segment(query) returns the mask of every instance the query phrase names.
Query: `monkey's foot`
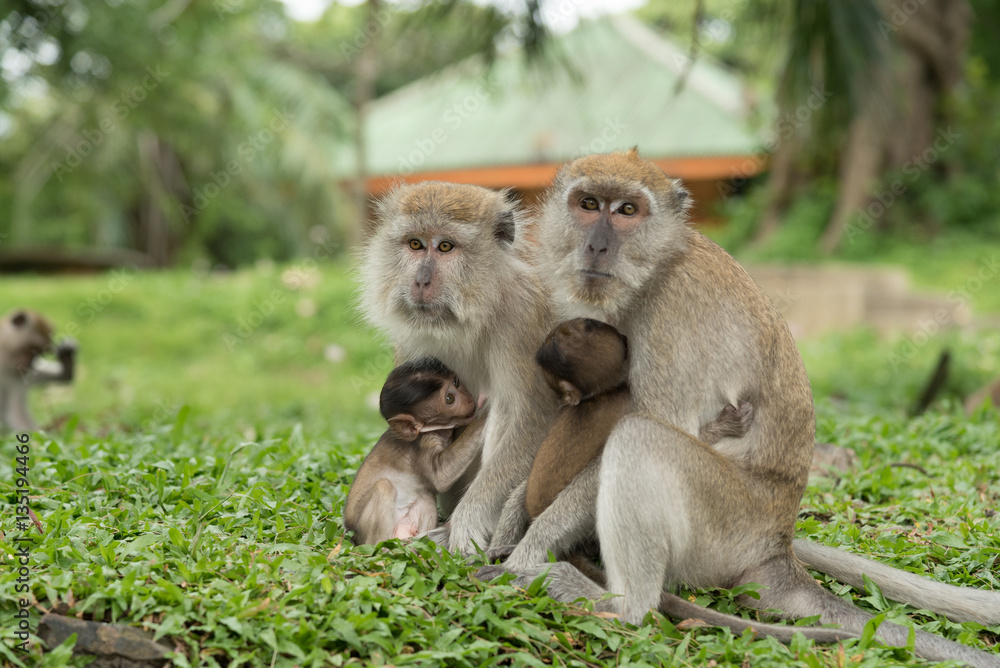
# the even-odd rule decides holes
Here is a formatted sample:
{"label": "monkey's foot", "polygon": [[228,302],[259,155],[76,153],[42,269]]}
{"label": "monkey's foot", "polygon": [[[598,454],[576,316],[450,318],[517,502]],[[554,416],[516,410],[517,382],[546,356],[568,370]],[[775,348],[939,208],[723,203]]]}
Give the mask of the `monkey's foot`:
{"label": "monkey's foot", "polygon": [[463,505],[460,504],[452,518],[452,527],[448,547],[452,551],[457,551],[464,556],[476,554],[478,549],[486,549],[490,543],[490,536],[484,528],[488,524],[491,528],[494,523],[482,518],[468,519],[470,512],[463,512]]}
{"label": "monkey's foot", "polygon": [[488,565],[483,567],[482,567],[473,574],[473,577],[483,582],[487,582],[495,579],[508,572],[502,565]]}
{"label": "monkey's foot", "polygon": [[[551,598],[566,603],[571,603],[581,598],[596,600],[601,598],[607,592],[605,590],[572,565],[566,562],[557,562],[536,565],[518,572],[517,576],[510,584],[522,588],[526,588],[541,575],[546,575],[547,593]],[[476,573],[476,577],[481,580],[487,581],[479,575],[485,571],[485,578],[492,579],[498,577],[503,572],[509,572],[504,566],[486,566]],[[488,569],[502,569],[499,573]]]}
{"label": "monkey's foot", "polygon": [[493,562],[497,560],[506,560],[514,551],[517,546],[516,544],[512,545],[498,546],[492,547],[485,552],[485,555],[488,562]]}
{"label": "monkey's foot", "polygon": [[516,546],[512,545],[488,549],[482,554],[474,554],[466,558],[466,564],[471,565],[475,565],[485,560],[487,564],[493,564],[493,562],[506,560],[513,552]]}

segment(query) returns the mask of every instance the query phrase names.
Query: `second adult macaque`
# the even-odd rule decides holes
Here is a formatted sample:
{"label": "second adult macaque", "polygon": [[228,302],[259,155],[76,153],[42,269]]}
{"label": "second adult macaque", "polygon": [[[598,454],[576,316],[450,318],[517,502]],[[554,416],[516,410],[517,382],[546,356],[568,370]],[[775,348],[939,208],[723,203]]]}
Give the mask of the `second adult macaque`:
{"label": "second adult macaque", "polygon": [[[627,412],[630,394],[627,383],[629,367],[627,338],[610,325],[593,319],[577,318],[560,324],[548,336],[536,355],[536,360],[547,382],[559,397],[561,406],[536,454],[527,480],[515,491],[509,503],[521,506],[523,515],[515,508],[506,508],[501,522],[517,522],[520,526],[510,529],[510,535],[523,536],[526,525],[547,510],[559,494],[587,467],[598,459],[613,428]],[[739,438],[745,435],[753,419],[753,406],[741,401],[739,407],[727,405],[716,419],[700,427],[698,438],[707,444],[713,444],[726,437]],[[502,555],[508,548],[501,548],[490,555]],[[504,526],[499,533],[506,536],[509,528]]]}
{"label": "second adult macaque", "polygon": [[[536,359],[547,381],[560,397],[561,407],[535,457],[526,487],[525,507],[530,519],[534,519],[550,506],[555,497],[591,462],[598,458],[612,429],[628,410],[628,340],[611,325],[592,319],[579,318],[562,323],[554,329],[536,355]],[[746,434],[752,419],[752,405],[742,401],[739,407],[727,405],[717,418],[701,427],[698,438],[710,446],[725,437],[740,438]]]}
{"label": "second adult macaque", "polygon": [[[740,602],[759,609],[775,609],[791,619],[819,615],[822,624],[839,624],[839,629],[807,629],[808,637],[861,636],[873,616],[821,587],[798,559],[831,573],[830,562],[839,557],[845,578],[872,573],[877,563],[830,548],[806,550],[791,542],[816,438],[812,394],[799,352],[778,310],[733,258],[686,223],[687,196],[681,185],[635,151],[580,158],[561,170],[538,214],[536,266],[554,312],[564,319],[583,316],[610,322],[629,337],[631,412],[613,427],[597,467],[585,468],[533,524],[505,565],[519,575],[513,583],[522,586],[547,572],[549,596],[559,600],[593,599],[596,608],[638,625],[653,607],[674,615],[685,601],[666,590],[680,584],[692,587],[732,587],[747,583],[761,584],[757,597],[741,596]],[[957,620],[993,624],[1000,618],[1000,596],[997,592],[944,585],[900,570],[882,567],[874,578],[885,596],[943,612]],[[883,621],[876,636],[896,646],[910,646],[924,658],[1000,668],[1000,657],[928,633]],[[595,525],[608,584],[600,586],[568,563],[549,563],[543,545],[558,545]],[[709,446],[690,435],[727,405],[744,401],[753,403],[753,423],[745,436]],[[546,533],[548,540],[525,547],[531,533]]]}
{"label": "second adult macaque", "polygon": [[478,454],[479,441],[468,429],[457,441],[454,437],[455,430],[473,422],[478,407],[476,399],[463,387],[455,374],[433,357],[396,367],[389,375],[380,395],[380,412],[391,427],[382,436],[359,468],[344,508],[344,526],[354,533],[355,544],[373,544],[393,538],[410,538],[436,528],[438,520],[436,495],[447,490],[458,480]]}

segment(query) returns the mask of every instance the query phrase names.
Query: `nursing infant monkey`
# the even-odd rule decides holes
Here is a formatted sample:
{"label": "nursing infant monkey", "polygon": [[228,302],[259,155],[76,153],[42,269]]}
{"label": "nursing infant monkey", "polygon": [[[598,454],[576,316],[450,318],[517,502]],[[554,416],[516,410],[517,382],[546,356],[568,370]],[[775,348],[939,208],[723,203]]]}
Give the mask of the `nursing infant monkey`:
{"label": "nursing infant monkey", "polygon": [[425,358],[396,368],[389,374],[380,396],[380,412],[390,425],[361,465],[349,493],[344,510],[344,526],[353,532],[355,544],[373,544],[393,538],[410,538],[436,528],[438,517],[436,495],[447,491],[463,474],[478,454],[478,440],[469,435],[453,444],[455,430],[473,423],[478,406],[476,399],[461,385],[457,376],[435,358]]}
{"label": "nursing infant monkey", "polygon": [[[548,384],[559,395],[561,408],[536,454],[527,480],[523,487],[525,513],[529,521],[538,518],[582,470],[598,458],[613,428],[627,412],[630,394],[628,388],[628,339],[610,325],[593,319],[578,318],[562,323],[551,332],[536,354],[536,359]],[[698,438],[710,446],[725,437],[739,438],[746,434],[753,417],[752,405],[742,401],[739,407],[726,405],[716,419],[702,426]]]}
{"label": "nursing infant monkey", "polygon": [[[516,488],[509,503],[516,503],[523,513],[507,512],[502,522],[518,524],[513,527],[501,527],[498,531],[507,535],[522,536],[527,526],[549,508],[558,495],[587,467],[595,465],[614,426],[626,414],[630,395],[628,388],[628,339],[610,325],[593,319],[578,318],[560,324],[548,336],[535,357],[548,384],[558,396],[561,408],[551,423],[548,433],[536,452],[527,480]],[[753,417],[752,405],[742,401],[739,407],[727,405],[716,419],[702,426],[698,437],[708,445],[727,437],[738,438],[746,434]],[[604,583],[603,572],[588,558],[598,552],[596,541],[591,536],[559,556],[599,583]],[[489,557],[495,558],[509,554],[515,547],[511,545],[489,550]]]}

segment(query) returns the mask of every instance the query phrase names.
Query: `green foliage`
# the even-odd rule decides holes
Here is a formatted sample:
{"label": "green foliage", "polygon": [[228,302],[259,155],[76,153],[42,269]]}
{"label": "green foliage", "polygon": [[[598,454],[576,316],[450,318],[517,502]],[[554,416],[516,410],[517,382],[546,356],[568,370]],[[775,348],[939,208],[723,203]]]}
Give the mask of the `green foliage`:
{"label": "green foliage", "polygon": [[[289,20],[279,0],[222,0],[170,3],[152,1],[83,3],[78,0],[16,0],[0,12],[0,52],[8,85],[0,91],[0,242],[36,245],[122,247],[149,252],[160,264],[186,263],[196,259],[234,267],[262,258],[286,260],[303,255],[317,235],[341,245],[357,231],[357,217],[337,185],[352,177],[340,166],[352,163],[355,111],[351,104],[359,52],[375,36],[380,70],[375,89],[379,95],[479,52],[491,56],[499,39],[513,35],[528,42],[541,31],[534,19],[460,1],[405,7],[386,3],[373,21],[365,8],[332,3],[322,20],[308,26]],[[519,33],[514,26],[535,28]]]}
{"label": "green foliage", "polygon": [[188,430],[222,422],[251,439],[300,422],[335,433],[370,434],[381,430],[381,419],[371,403],[371,395],[378,392],[393,362],[386,346],[362,326],[351,305],[353,287],[346,266],[305,261],[283,267],[264,262],[251,269],[230,273],[114,273],[97,277],[48,279],[6,278],[0,298],[0,313],[27,304],[51,317],[59,332],[77,337],[80,344],[79,377],[73,387],[54,387],[38,393],[33,402],[41,422],[68,415],[79,415],[79,429],[93,434],[111,426],[144,431],[171,424],[183,405],[192,409]]}
{"label": "green foliage", "polygon": [[[764,246],[753,245],[752,240],[766,203],[767,194],[764,188],[751,189],[746,195],[725,200],[719,211],[726,224],[702,230],[745,264],[773,262],[811,263],[837,261],[881,265],[898,265],[907,269],[915,286],[960,301],[978,313],[1000,312],[1000,291],[993,286],[993,276],[984,282],[975,280],[984,266],[990,272],[1000,254],[1000,228],[994,214],[987,215],[984,211],[969,215],[964,226],[946,227],[937,233],[915,224],[882,231],[860,227],[849,228],[843,242],[832,259],[817,248],[817,242],[835,206],[836,192],[834,184],[819,181],[810,185],[791,206],[782,224]],[[955,207],[966,206],[957,199],[954,182],[944,185],[924,184],[926,188],[919,197],[925,202],[936,198]],[[899,202],[890,211],[894,216],[911,209],[911,204]]]}
{"label": "green foliage", "polygon": [[[635,629],[547,598],[540,582],[524,593],[506,584],[479,584],[470,577],[474,567],[423,542],[356,547],[344,538],[341,513],[350,481],[384,424],[365,398],[380,387],[392,359],[353,314],[348,270],[339,264],[274,266],[262,264],[250,270],[202,275],[175,272],[68,279],[5,278],[0,311],[28,302],[53,317],[64,332],[72,326],[81,343],[79,382],[32,397],[43,422],[70,411],[71,417],[31,441],[31,503],[46,532],[33,535],[31,593],[43,607],[65,606],[67,614],[149,627],[178,648],[177,665],[559,665],[840,666],[846,657],[858,665],[922,665],[904,650],[879,647],[867,639],[823,649],[800,637],[788,647],[707,627],[682,630],[655,613],[649,626]],[[911,371],[872,372],[897,343],[861,334],[802,344],[819,403],[818,439],[854,449],[860,465],[837,478],[816,478],[807,489],[799,524],[801,534],[955,584],[999,588],[997,523],[1000,414],[984,411],[966,420],[946,401],[938,411],[910,421],[902,413],[933,358],[930,345],[913,358]],[[924,629],[986,648],[1000,632],[909,609],[825,579],[827,588],[890,620],[912,619]],[[957,350],[989,351],[975,377],[997,371],[999,338],[971,336],[948,342]],[[4,656],[12,665],[84,665],[65,645],[52,654],[19,655],[4,645]],[[0,626],[12,628],[17,571],[0,569]],[[690,593],[699,602],[744,615],[733,599],[752,587]],[[13,498],[13,441],[7,436],[0,457],[0,493]],[[9,562],[18,530],[6,521],[0,559]],[[328,342],[343,347],[344,359],[334,364],[323,359]],[[892,467],[898,461],[923,468]]]}
{"label": "green foliage", "polygon": [[498,40],[513,30],[512,22],[518,20],[491,6],[482,6],[458,0],[420,3],[413,6],[384,2],[376,15],[371,19],[366,3],[349,8],[334,2],[317,22],[293,24],[288,43],[308,54],[308,61],[303,53],[293,52],[288,56],[318,68],[336,89],[352,100],[355,94],[355,74],[351,66],[363,48],[375,39],[378,69],[375,85],[376,97],[386,94],[409,83],[475,55],[482,55],[491,61],[495,55]]}
{"label": "green foliage", "polygon": [[[371,440],[292,428],[246,443],[220,422],[204,431],[187,428],[179,438],[170,424],[132,435],[36,437],[31,446],[32,505],[47,530],[32,547],[32,593],[46,608],[62,604],[88,618],[145,625],[177,645],[177,665],[339,665],[346,662],[456,665],[513,664],[606,665],[634,662],[657,665],[703,665],[838,666],[838,648],[820,648],[803,639],[788,647],[707,627],[682,632],[657,614],[649,626],[634,630],[507,585],[479,584],[469,577],[474,567],[423,542],[356,547],[344,540],[340,516],[348,485]],[[878,557],[905,569],[929,572],[943,581],[970,586],[1000,586],[994,574],[1000,543],[988,510],[1000,500],[988,481],[1000,462],[995,446],[1000,430],[996,417],[976,423],[937,414],[916,421],[873,419],[822,424],[821,437],[857,449],[862,466],[838,480],[821,479],[809,487],[802,513],[801,534]],[[975,644],[980,632],[976,625],[954,623],[854,592],[858,605],[895,619],[908,612],[923,628]],[[846,656],[863,659],[862,665],[921,665],[904,651],[877,647],[868,639],[843,643]],[[698,600],[728,609],[736,592],[699,593]],[[0,597],[12,602],[15,571],[0,572]],[[887,466],[899,458],[921,463],[931,475]],[[9,460],[0,460],[0,481],[13,480]],[[3,606],[0,622],[10,629],[13,606]],[[37,649],[23,658],[28,665],[44,665]],[[14,549],[7,541],[0,548],[8,559]],[[836,592],[846,591],[842,585],[827,583]],[[0,483],[9,495],[14,485]]]}
{"label": "green foliage", "polygon": [[726,198],[720,206],[719,212],[726,224],[707,231],[715,241],[731,252],[741,252],[741,258],[751,261],[790,260],[800,260],[818,258],[816,246],[835,204],[836,190],[829,182],[815,181],[809,185],[790,207],[785,219],[786,223],[777,229],[765,247],[747,248],[754,235],[762,213],[767,204],[767,193],[764,187],[752,187],[745,196]]}
{"label": "green foliage", "polygon": [[112,246],[136,248],[174,258],[191,254],[227,264],[245,263],[263,255],[286,259],[305,250],[308,231],[317,227],[335,235],[346,226],[339,218],[332,156],[343,150],[352,121],[350,107],[317,76],[275,59],[266,52],[289,28],[280,3],[275,0],[219,1],[162,6],[155,2],[97,3],[84,9],[80,2],[64,2],[52,8],[29,2],[0,18],[0,53],[18,53],[32,66],[12,80],[11,93],[0,107],[11,126],[0,153],[0,171],[11,186],[0,191],[0,231],[9,243]]}
{"label": "green foliage", "polygon": [[878,411],[901,415],[912,408],[934,369],[942,350],[950,350],[952,359],[948,380],[938,399],[937,407],[957,410],[964,398],[1000,374],[1000,334],[993,332],[958,332],[942,333],[926,339],[908,333],[881,337],[870,331],[860,330],[848,333],[834,333],[800,342],[799,346],[818,402],[834,414]]}
{"label": "green foliage", "polygon": [[899,231],[919,226],[930,232],[959,228],[992,240],[1000,240],[1000,177],[997,173],[997,146],[1000,141],[1000,86],[982,58],[972,56],[967,63],[965,85],[948,101],[949,131],[957,135],[953,145],[941,154],[942,166],[925,177],[901,203],[899,209],[887,217],[888,224]]}

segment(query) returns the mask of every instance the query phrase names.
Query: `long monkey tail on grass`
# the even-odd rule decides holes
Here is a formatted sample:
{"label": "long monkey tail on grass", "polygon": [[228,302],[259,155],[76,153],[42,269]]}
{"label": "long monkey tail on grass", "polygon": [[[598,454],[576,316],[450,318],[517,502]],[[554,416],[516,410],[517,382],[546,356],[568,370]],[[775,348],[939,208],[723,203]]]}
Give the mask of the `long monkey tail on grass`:
{"label": "long monkey tail on grass", "polygon": [[797,539],[792,542],[795,555],[808,566],[863,591],[865,574],[877,584],[886,598],[943,614],[954,622],[972,621],[989,626],[1000,624],[1000,592],[951,585],[882,564],[846,551],[822,545],[806,540]]}

